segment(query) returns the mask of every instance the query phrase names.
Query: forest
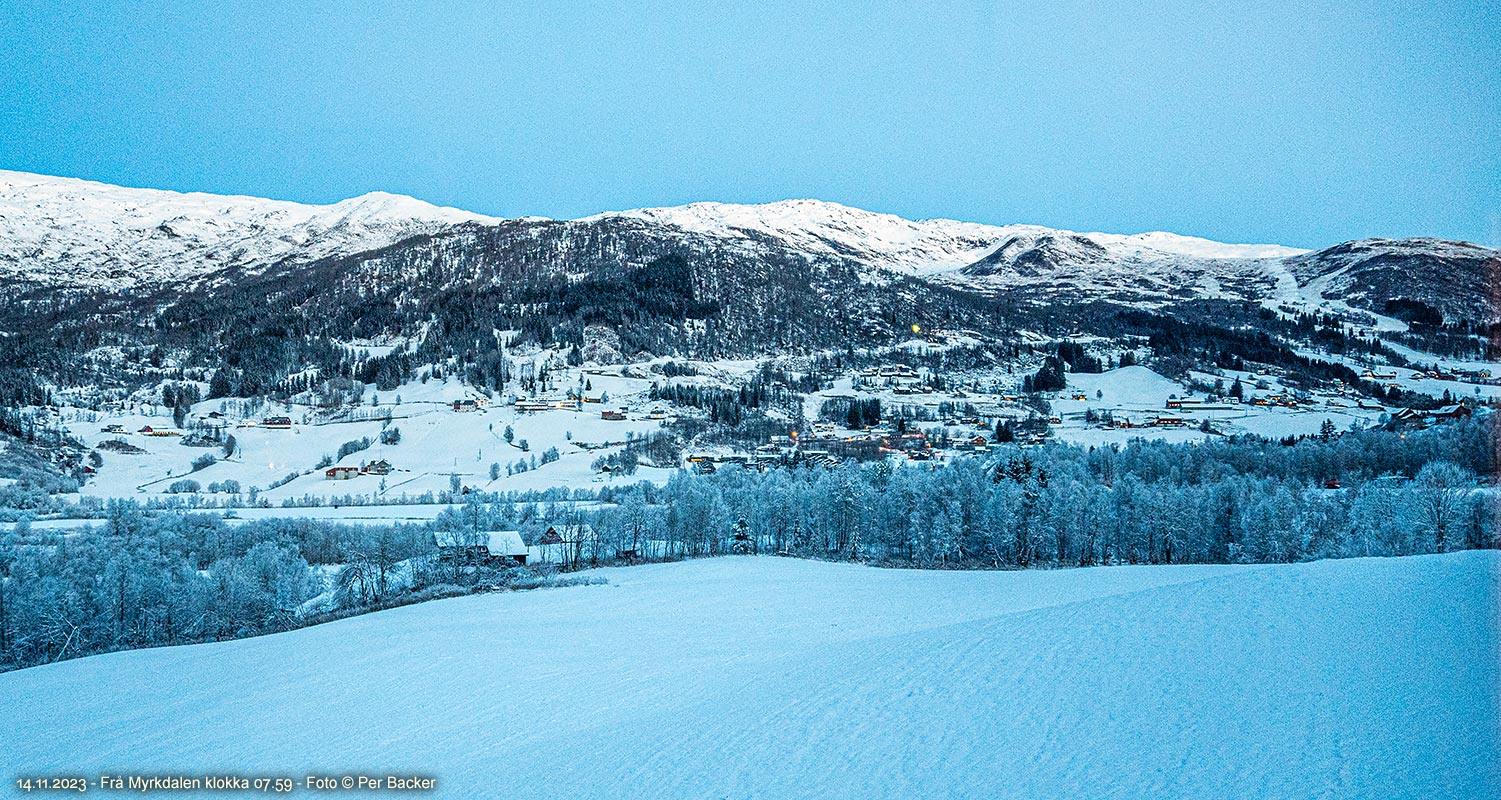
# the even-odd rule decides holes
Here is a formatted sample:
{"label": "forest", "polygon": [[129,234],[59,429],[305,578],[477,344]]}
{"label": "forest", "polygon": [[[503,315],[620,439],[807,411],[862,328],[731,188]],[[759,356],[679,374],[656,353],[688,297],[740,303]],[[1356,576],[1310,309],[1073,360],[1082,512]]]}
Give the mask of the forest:
{"label": "forest", "polygon": [[[109,501],[96,525],[69,532],[35,529],[26,513],[0,541],[0,670],[114,650],[240,637],[294,628],[336,616],[467,592],[548,585],[556,572],[629,562],[750,553],[858,561],[885,567],[1019,569],[1128,564],[1264,563],[1365,556],[1394,556],[1498,546],[1496,423],[1487,417],[1405,434],[1376,429],[1335,432],[1289,441],[1234,436],[1190,445],[1136,440],[1127,447],[1016,447],[934,468],[881,461],[812,468],[720,469],[709,476],[679,471],[662,488],[646,483],[575,493],[550,500],[472,493],[429,525],[358,526],[302,519],[229,522],[220,514],[151,509],[129,500]],[[589,526],[558,564],[529,568],[443,563],[434,550],[432,530],[521,530],[530,543],[556,523]],[[319,595],[328,600],[310,613],[302,606]]]}

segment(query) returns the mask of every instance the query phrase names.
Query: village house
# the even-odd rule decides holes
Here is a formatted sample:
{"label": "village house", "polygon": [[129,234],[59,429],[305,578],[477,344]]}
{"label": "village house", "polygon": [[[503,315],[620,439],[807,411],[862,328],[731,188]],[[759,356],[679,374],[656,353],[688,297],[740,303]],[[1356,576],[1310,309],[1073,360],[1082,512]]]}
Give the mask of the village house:
{"label": "village house", "polygon": [[441,558],[450,560],[455,558],[482,563],[494,563],[498,564],[513,563],[523,565],[528,563],[529,554],[519,531],[436,531],[433,536]]}
{"label": "village house", "polygon": [[453,411],[458,412],[472,412],[480,410],[486,407],[489,403],[483,398],[466,398],[453,401],[452,406]]}
{"label": "village house", "polygon": [[1472,414],[1471,408],[1463,404],[1457,404],[1443,407],[1430,413],[1430,417],[1437,421],[1455,421],[1469,418]]}
{"label": "village house", "polygon": [[366,474],[383,475],[391,474],[392,468],[391,462],[381,459],[365,465],[361,471]]}
{"label": "village house", "polygon": [[1425,418],[1423,413],[1410,408],[1404,408],[1393,413],[1390,419],[1392,428],[1409,427],[1423,427],[1425,424]]}

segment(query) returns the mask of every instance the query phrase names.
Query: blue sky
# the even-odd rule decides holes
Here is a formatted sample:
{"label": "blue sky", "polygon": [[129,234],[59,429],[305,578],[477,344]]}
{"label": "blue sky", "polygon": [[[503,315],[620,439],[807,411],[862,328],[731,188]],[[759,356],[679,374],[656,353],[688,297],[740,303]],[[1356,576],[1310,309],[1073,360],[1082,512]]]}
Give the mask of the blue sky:
{"label": "blue sky", "polygon": [[524,7],[491,2],[32,3],[0,0],[0,167],[133,185],[329,202],[378,188],[489,214],[572,217],[604,210],[708,200],[747,202],[809,196],[902,215],[1124,232],[1166,230],[1224,240],[1315,247],[1364,236],[1439,236],[1501,244],[1501,3],[1282,3],[955,2],[830,4],[771,0],[736,7],[670,0]]}

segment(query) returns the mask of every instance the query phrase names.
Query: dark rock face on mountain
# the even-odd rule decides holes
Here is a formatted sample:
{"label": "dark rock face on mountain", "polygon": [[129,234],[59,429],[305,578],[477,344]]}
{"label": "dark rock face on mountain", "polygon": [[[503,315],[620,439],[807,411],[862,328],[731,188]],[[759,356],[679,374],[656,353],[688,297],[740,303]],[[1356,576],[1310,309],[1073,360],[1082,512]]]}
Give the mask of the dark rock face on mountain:
{"label": "dark rock face on mountain", "polygon": [[1030,278],[1043,277],[1066,268],[1072,269],[1080,266],[1109,263],[1113,260],[1106,248],[1082,235],[1061,233],[1040,235],[1016,235],[1006,240],[984,257],[962,269],[963,274],[973,276],[1015,275]]}
{"label": "dark rock face on mountain", "polygon": [[1426,305],[1450,323],[1461,320],[1487,324],[1501,320],[1501,251],[1463,242],[1419,238],[1398,240],[1372,239],[1352,241],[1286,260],[1293,275],[1322,299],[1341,300],[1352,306],[1381,313],[1390,313],[1404,303]]}

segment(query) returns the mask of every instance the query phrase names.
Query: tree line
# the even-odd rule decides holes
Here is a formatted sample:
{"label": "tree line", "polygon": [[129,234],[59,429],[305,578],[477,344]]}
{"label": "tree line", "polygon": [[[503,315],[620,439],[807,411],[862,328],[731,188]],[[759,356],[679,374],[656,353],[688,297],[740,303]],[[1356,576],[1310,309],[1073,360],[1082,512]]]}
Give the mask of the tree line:
{"label": "tree line", "polygon": [[1277,563],[1320,558],[1401,555],[1498,546],[1496,422],[1487,417],[1404,434],[1380,430],[1353,431],[1283,442],[1245,435],[1182,445],[1136,440],[1126,447],[1007,447],[988,457],[963,459],[938,468],[886,461],[758,470],[726,466],[707,476],[679,470],[661,487],[646,483],[553,493],[532,502],[475,492],[429,525],[353,526],[304,518],[227,523],[223,515],[147,509],[130,500],[109,501],[95,525],[66,533],[33,530],[28,516],[0,536],[0,670],[119,649],[242,637],[305,625],[304,603],[319,596],[333,597],[324,612],[349,613],[515,581],[539,581],[534,573],[491,565],[442,563],[436,556],[432,531],[519,529],[532,544],[550,524],[587,525],[591,533],[570,543],[566,567],[754,552],[921,568],[1052,568],[1110,564]]}

